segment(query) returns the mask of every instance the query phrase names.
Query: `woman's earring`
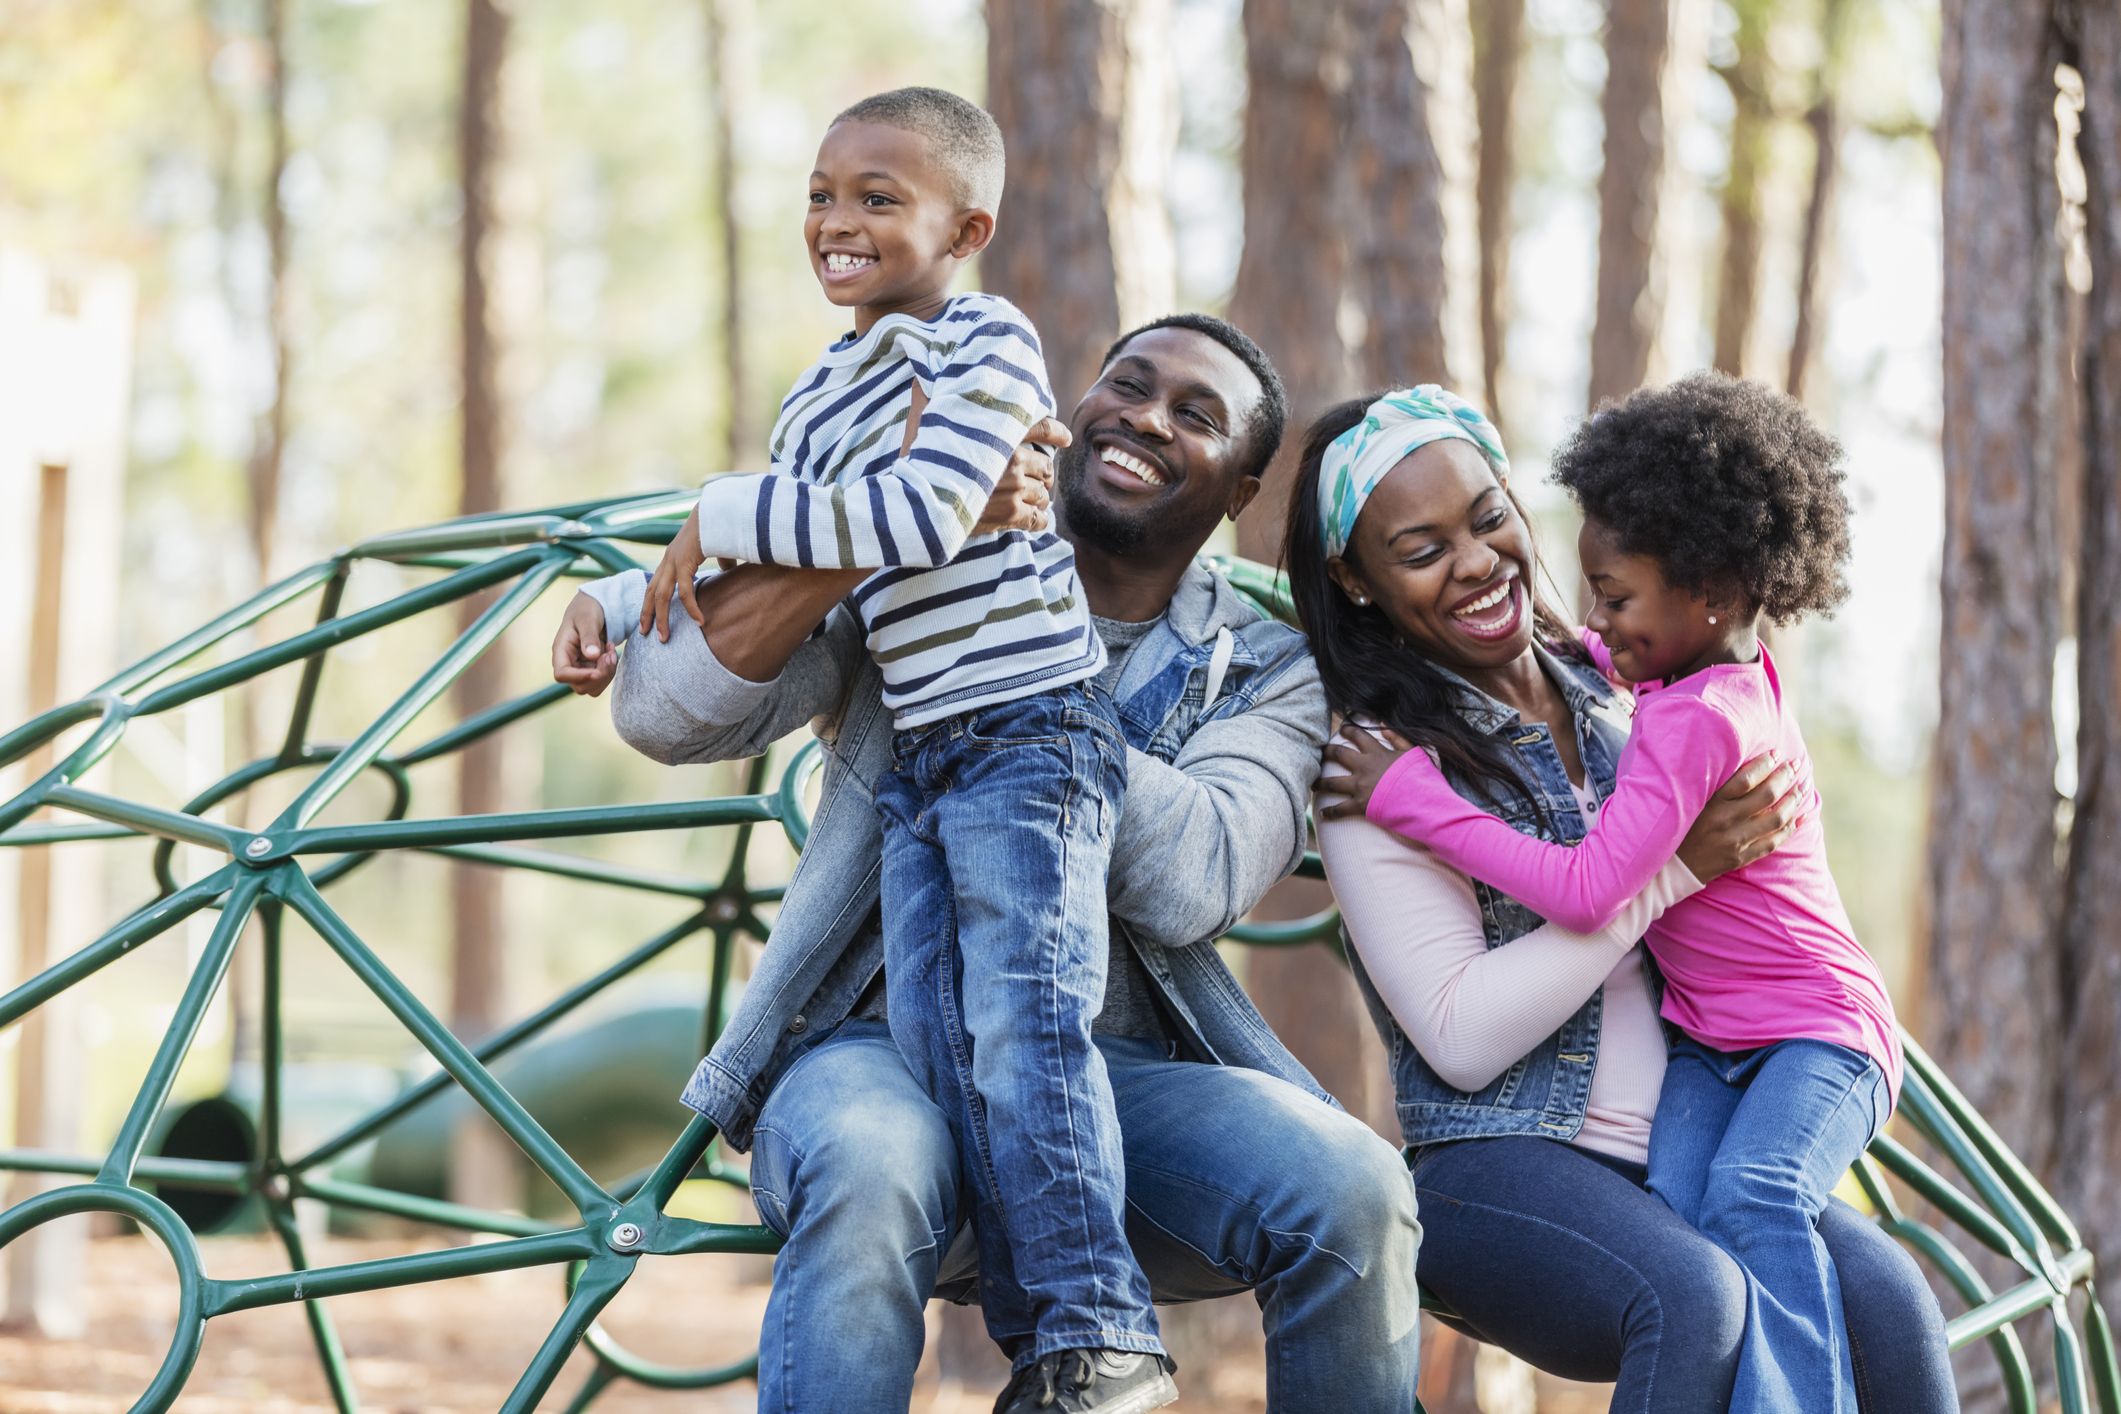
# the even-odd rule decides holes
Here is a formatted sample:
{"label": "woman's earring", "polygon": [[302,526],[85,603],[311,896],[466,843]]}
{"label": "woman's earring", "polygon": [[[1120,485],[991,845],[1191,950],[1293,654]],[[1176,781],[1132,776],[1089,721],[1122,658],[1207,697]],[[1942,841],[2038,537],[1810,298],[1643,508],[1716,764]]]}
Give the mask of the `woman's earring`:
{"label": "woman's earring", "polygon": [[1707,616],[1707,622],[1712,626],[1717,624],[1718,620],[1716,615],[1712,614]]}
{"label": "woman's earring", "polygon": [[1368,602],[1367,596],[1357,595],[1354,602],[1359,606],[1367,606]]}

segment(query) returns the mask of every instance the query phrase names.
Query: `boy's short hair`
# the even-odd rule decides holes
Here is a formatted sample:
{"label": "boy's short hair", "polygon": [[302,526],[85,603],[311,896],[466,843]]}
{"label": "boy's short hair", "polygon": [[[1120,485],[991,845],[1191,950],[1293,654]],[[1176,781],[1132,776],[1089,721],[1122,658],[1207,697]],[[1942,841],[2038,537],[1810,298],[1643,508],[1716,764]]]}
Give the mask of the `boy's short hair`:
{"label": "boy's short hair", "polygon": [[927,140],[935,159],[949,175],[953,198],[962,209],[998,210],[1004,186],[1005,150],[1000,128],[988,111],[955,94],[940,89],[919,86],[896,89],[865,98],[843,110],[833,119],[834,124],[851,121],[883,124],[920,135]]}
{"label": "boy's short hair", "polygon": [[1191,312],[1168,315],[1138,326],[1121,335],[1106,351],[1100,363],[1101,373],[1135,338],[1158,329],[1179,329],[1197,333],[1220,344],[1248,368],[1260,385],[1261,397],[1248,417],[1246,453],[1240,475],[1263,477],[1281,445],[1286,430],[1287,402],[1283,382],[1267,355],[1249,336],[1228,321],[1204,313]]}

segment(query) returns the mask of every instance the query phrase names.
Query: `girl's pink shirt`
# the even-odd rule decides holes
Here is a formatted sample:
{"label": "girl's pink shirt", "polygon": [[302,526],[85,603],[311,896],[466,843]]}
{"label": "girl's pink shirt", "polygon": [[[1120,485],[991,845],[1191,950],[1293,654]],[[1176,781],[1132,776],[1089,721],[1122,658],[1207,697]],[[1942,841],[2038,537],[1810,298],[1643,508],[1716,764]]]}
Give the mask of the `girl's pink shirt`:
{"label": "girl's pink shirt", "polygon": [[[1710,797],[1746,762],[1765,752],[1796,767],[1804,812],[1793,836],[1771,855],[1713,881],[1657,919],[1644,938],[1667,983],[1661,1014],[1689,1036],[1720,1051],[1744,1051],[1788,1039],[1818,1039],[1850,1047],[1876,1060],[1896,1098],[1903,1069],[1893,1010],[1877,966],[1858,942],[1828,867],[1824,830],[1811,763],[1793,713],[1786,710],[1773,660],[1764,645],[1755,663],[1713,667],[1667,684],[1639,684],[1635,724],[1617,765],[1615,787],[1589,836],[1572,848],[1528,837],[1459,797],[1425,751],[1408,751],[1384,774],[1367,808],[1370,820],[1427,845],[1452,866],[1489,883],[1566,928],[1589,933],[1603,928],[1659,874]],[[1612,664],[1594,635],[1585,642],[1609,677]]]}

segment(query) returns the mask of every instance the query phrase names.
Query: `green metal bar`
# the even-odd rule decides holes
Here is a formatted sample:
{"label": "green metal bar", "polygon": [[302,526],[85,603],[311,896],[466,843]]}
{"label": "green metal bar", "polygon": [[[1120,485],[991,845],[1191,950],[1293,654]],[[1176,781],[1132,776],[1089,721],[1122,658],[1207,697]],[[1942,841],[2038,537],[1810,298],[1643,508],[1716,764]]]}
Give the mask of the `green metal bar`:
{"label": "green metal bar", "polygon": [[1901,1038],[1909,1069],[1917,1073],[1938,1104],[1950,1116],[2055,1245],[2068,1249],[2084,1246],[2082,1238],[2074,1223],[1921,1047],[1903,1032]]}
{"label": "green metal bar", "polygon": [[646,495],[611,504],[592,512],[585,512],[578,516],[595,532],[608,535],[618,530],[658,519],[670,519],[673,533],[698,499],[698,489],[681,489]]}
{"label": "green metal bar", "polygon": [[525,545],[544,545],[564,535],[585,533],[586,527],[576,527],[569,518],[537,513],[503,512],[383,535],[356,544],[348,553],[359,558],[384,558],[396,555],[470,550]]}
{"label": "green metal bar", "polygon": [[[132,712],[123,702],[113,698],[98,698],[72,705],[79,710],[50,732],[51,736],[100,713],[101,719],[93,732],[65,758],[0,808],[0,833],[11,829],[37,810],[51,792],[78,777],[103,758],[122,735]],[[15,757],[4,753],[5,743],[0,741],[0,766],[10,763]],[[42,737],[22,748],[22,755],[48,737]],[[65,714],[54,713],[39,721]]]}
{"label": "green metal bar", "polygon": [[744,1253],[770,1255],[780,1250],[783,1241],[773,1230],[762,1225],[731,1225],[665,1217],[654,1230],[654,1252],[667,1255],[686,1255],[708,1253]]}
{"label": "green metal bar", "polygon": [[583,1414],[592,1404],[618,1377],[618,1372],[609,1364],[599,1359],[592,1367],[582,1386],[565,1407],[563,1414]]}
{"label": "green metal bar", "polygon": [[571,1201],[586,1222],[602,1216],[618,1205],[497,1081],[472,1053],[412,995],[330,906],[307,878],[295,871],[287,896],[289,902],[443,1067]]}
{"label": "green metal bar", "polygon": [[634,558],[605,539],[579,541],[576,546],[582,554],[594,562],[599,573],[605,575],[644,569]]}
{"label": "green metal bar", "polygon": [[481,713],[440,734],[428,742],[399,756],[397,761],[406,766],[416,765],[460,748],[572,694],[570,688],[556,683],[523,695]]}
{"label": "green metal bar", "polygon": [[190,981],[186,986],[140,1090],[97,1177],[97,1182],[120,1186],[129,1184],[155,1117],[159,1114],[211,999],[223,980],[236,944],[266,883],[263,875],[253,875],[236,881]]}
{"label": "green metal bar", "polygon": [[0,998],[0,1030],[50,998],[99,970],[141,942],[158,934],[212,903],[234,881],[235,866],[226,866],[174,894],[158,899],[139,909],[95,941],[54,964]]}
{"label": "green metal bar", "polygon": [[641,1192],[645,1194],[647,1207],[659,1214],[706,1152],[716,1133],[716,1125],[704,1116],[695,1113],[677,1139],[642,1184]]}
{"label": "green metal bar", "polygon": [[477,863],[627,888],[635,891],[679,897],[697,901],[714,892],[716,886],[709,881],[623,868],[598,860],[502,846],[452,845],[432,847],[428,852]]}
{"label": "green metal bar", "polygon": [[333,1179],[301,1179],[296,1186],[297,1194],[343,1207],[469,1231],[517,1237],[539,1236],[568,1230],[551,1223],[424,1197],[363,1183]]}
{"label": "green metal bar", "polygon": [[2044,1235],[1978,1146],[1928,1085],[1916,1076],[1916,1083],[1904,1085],[1899,1110],[1944,1153],[1968,1181],[1996,1222],[2008,1229],[2018,1252],[2012,1254],[2030,1267],[2052,1258]]}
{"label": "green metal bar", "polygon": [[562,1365],[596,1318],[628,1280],[635,1265],[635,1258],[610,1255],[592,1261],[572,1292],[564,1310],[503,1405],[501,1414],[532,1414],[559,1375]]}
{"label": "green metal bar", "polygon": [[[481,1064],[489,1063],[546,1029],[592,996],[657,957],[703,927],[703,916],[696,914],[654,936],[633,951],[572,988],[540,1010],[489,1038],[472,1053]],[[430,1076],[287,1165],[290,1171],[303,1172],[330,1162],[362,1142],[399,1117],[441,1092],[453,1081],[444,1073]]]}
{"label": "green metal bar", "polygon": [[283,904],[275,898],[266,898],[258,909],[262,935],[260,1017],[260,1071],[262,1083],[259,1123],[258,1154],[261,1173],[277,1173],[282,1159],[282,1067],[284,1056],[281,1007],[282,999]]}
{"label": "green metal bar", "polygon": [[[318,653],[305,660],[286,732],[276,759],[285,766],[301,759],[326,656]],[[350,573],[351,563],[341,561],[321,596],[316,623],[321,625],[338,617]]]}
{"label": "green metal bar", "polygon": [[[377,562],[400,567],[442,570],[452,572],[491,562],[493,555],[441,553],[397,554],[372,558]],[[602,577],[611,571],[598,564],[583,564],[577,560],[561,572],[560,578],[589,580]],[[627,568],[641,568],[638,563],[628,560]],[[560,543],[578,544],[583,543],[569,540]]]}
{"label": "green metal bar", "polygon": [[[303,1303],[310,1331],[338,1414],[357,1414],[358,1404],[343,1349],[333,1324],[321,1301],[308,1299]],[[293,1272],[309,1271],[310,1265],[290,1203],[268,1202],[266,1206],[271,1224],[281,1240]]]}
{"label": "green metal bar", "polygon": [[1896,1141],[1882,1135],[1872,1143],[1870,1151],[1889,1170],[1958,1225],[1994,1251],[2024,1266],[2030,1266],[2031,1256],[1996,1219],[1958,1191],[1951,1183]]}
{"label": "green metal bar", "polygon": [[[1979,1307],[1947,1322],[1948,1341],[1955,1347],[1966,1340],[2012,1324],[2051,1305],[2057,1299],[2058,1287],[2043,1276],[2033,1276],[1987,1299]],[[2079,1249],[2062,1257],[2058,1264],[2067,1279],[2060,1291],[2065,1293],[2076,1284],[2088,1278],[2092,1265],[2091,1255],[2087,1249]]]}
{"label": "green metal bar", "polygon": [[1284,921],[1241,922],[1233,926],[1226,935],[1230,940],[1256,946],[1290,946],[1324,940],[1336,934],[1340,923],[1338,908],[1330,908],[1304,918]]}
{"label": "green metal bar", "polygon": [[[251,1188],[254,1176],[246,1165],[231,1161],[199,1160],[143,1155],[134,1167],[135,1178],[208,1192],[245,1193]],[[27,1172],[94,1177],[101,1171],[106,1159],[25,1148],[0,1149],[0,1171]]]}
{"label": "green metal bar", "polygon": [[544,552],[532,549],[496,559],[490,563],[417,588],[381,604],[322,622],[307,631],[165,686],[135,704],[139,714],[158,713],[328,649],[372,631],[474,593],[535,564]]}
{"label": "green metal bar", "polygon": [[2117,1359],[2114,1336],[2094,1283],[2086,1279],[2086,1297],[2087,1357],[2101,1414],[2121,1414],[2121,1359]]}
{"label": "green metal bar", "polygon": [[799,853],[806,846],[811,826],[809,815],[803,804],[802,795],[810,775],[823,766],[822,745],[814,736],[800,747],[784,769],[780,785],[775,793],[778,815],[791,848]]}
{"label": "green metal bar", "polygon": [[774,806],[768,798],[737,797],[699,800],[407,820],[382,824],[311,827],[297,834],[286,852],[300,855],[397,848],[433,849],[447,846],[672,829],[689,829],[774,818]]}
{"label": "green metal bar", "polygon": [[2000,1377],[2011,1402],[2012,1414],[2035,1414],[2035,1395],[2029,1361],[2015,1331],[2007,1323],[1984,1327],[1979,1317],[1992,1292],[1971,1263],[1938,1233],[1919,1222],[1903,1221],[1885,1224],[1888,1231],[1931,1260],[1960,1297],[1978,1310],[1963,1314],[1958,1328],[1947,1322],[1947,1347],[1954,1350],[1985,1336],[1998,1363]]}
{"label": "green metal bar", "polygon": [[205,1282],[204,1309],[209,1318],[262,1307],[570,1261],[594,1256],[600,1246],[580,1227],[556,1233],[470,1245],[465,1247],[259,1277]]}
{"label": "green metal bar", "polygon": [[0,766],[8,765],[81,723],[99,718],[108,720],[114,715],[122,718],[127,709],[123,699],[112,694],[101,694],[54,706],[0,737]]}
{"label": "green metal bar", "polygon": [[2067,1289],[2050,1300],[2056,1363],[2056,1380],[2062,1414],[2090,1414],[2090,1396],[2081,1344],[2072,1325],[2068,1305],[2068,1293]]}
{"label": "green metal bar", "polygon": [[529,559],[521,578],[474,621],[414,685],[351,743],[268,827],[269,833],[305,826],[423,710],[449,686],[554,579],[565,560],[549,551],[525,552]]}
{"label": "green metal bar", "polygon": [[0,835],[0,847],[38,847],[58,844],[138,838],[139,832],[120,826],[101,824],[55,824],[19,826]]}
{"label": "green metal bar", "polygon": [[47,793],[46,804],[125,826],[136,831],[234,854],[247,838],[246,833],[192,815],[160,809],[72,786],[57,786]]}
{"label": "green metal bar", "polygon": [[160,675],[297,598],[340,570],[336,559],[305,566],[165,648],[133,664],[95,690],[99,693],[130,695]]}

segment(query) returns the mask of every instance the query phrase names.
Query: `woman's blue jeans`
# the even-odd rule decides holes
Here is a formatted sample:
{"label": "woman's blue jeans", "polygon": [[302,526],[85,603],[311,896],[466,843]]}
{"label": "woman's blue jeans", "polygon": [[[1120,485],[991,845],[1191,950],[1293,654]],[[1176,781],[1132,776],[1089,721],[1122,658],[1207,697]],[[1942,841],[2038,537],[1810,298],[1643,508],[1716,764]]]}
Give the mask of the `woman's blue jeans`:
{"label": "woman's blue jeans", "polygon": [[1652,1130],[1648,1168],[1648,1188],[1740,1263],[1754,1280],[1731,1402],[1732,1414],[1855,1414],[1855,1376],[1847,1344],[1840,1286],[1832,1256],[1819,1235],[1816,1221],[1834,1187],[1883,1124],[1889,1103],[1884,1077],[1876,1063],[1858,1051],[1824,1041],[1794,1039],[1732,1055],[1684,1038],[1673,1045]]}
{"label": "woman's blue jeans", "polygon": [[[1547,1371],[1572,1379],[1616,1383],[1612,1414],[1715,1414],[1728,1408],[1748,1312],[1748,1280],[1736,1261],[1645,1189],[1646,1169],[1562,1142],[1528,1135],[1427,1145],[1413,1165],[1424,1232],[1419,1261],[1421,1282],[1459,1315],[1452,1324]],[[1868,1414],[1957,1414],[1942,1312],[1913,1259],[1872,1221],[1838,1200],[1828,1201],[1817,1226],[1842,1278],[1859,1406]]]}
{"label": "woman's blue jeans", "polygon": [[1104,1060],[1091,1040],[1091,1025],[1103,1003],[1108,959],[1107,868],[1125,779],[1126,744],[1107,697],[1091,684],[1077,684],[978,709],[899,733],[875,796],[883,827],[881,895],[889,1024],[906,1064],[949,1121],[965,1166],[983,1276],[980,1299],[989,1332],[1019,1366],[1064,1348],[1094,1348],[1162,1353],[1148,1285],[1125,1240],[1125,1161]]}

